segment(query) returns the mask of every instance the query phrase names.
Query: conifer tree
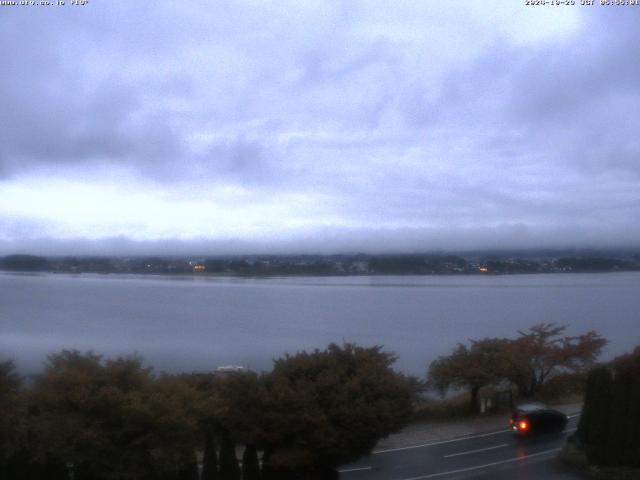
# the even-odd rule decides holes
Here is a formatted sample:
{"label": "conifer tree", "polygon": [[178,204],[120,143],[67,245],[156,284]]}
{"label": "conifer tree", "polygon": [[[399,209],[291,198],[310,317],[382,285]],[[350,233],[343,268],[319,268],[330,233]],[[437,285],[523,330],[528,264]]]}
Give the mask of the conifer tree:
{"label": "conifer tree", "polygon": [[208,431],[205,436],[205,442],[203,458],[203,467],[201,480],[216,480],[219,478],[218,473],[218,462],[216,448],[215,438],[213,434]]}
{"label": "conifer tree", "polygon": [[222,480],[240,480],[240,471],[236,455],[236,445],[229,435],[226,435],[222,438],[220,454],[220,471],[219,478]]}
{"label": "conifer tree", "polygon": [[625,437],[624,462],[625,466],[640,468],[640,379],[636,379],[632,385],[629,397],[629,405],[627,421],[627,429]]}
{"label": "conifer tree", "polygon": [[611,403],[609,407],[608,424],[608,438],[603,446],[605,449],[605,464],[611,466],[619,466],[624,464],[624,459],[626,432],[628,425],[629,397],[631,388],[631,384],[626,376],[617,371],[614,379],[611,392]]}
{"label": "conifer tree", "polygon": [[262,457],[262,465],[261,472],[262,480],[278,480],[277,474],[274,470],[271,464],[271,451],[268,447],[264,449]]}
{"label": "conifer tree", "polygon": [[250,444],[245,447],[243,455],[242,470],[242,476],[243,480],[260,480],[260,469],[257,454],[257,450],[255,445]]}
{"label": "conifer tree", "polygon": [[197,462],[197,458],[194,450],[190,450],[192,451],[185,452],[179,467],[178,476],[178,480],[199,480],[199,476]]}
{"label": "conifer tree", "polygon": [[621,392],[626,403],[626,411],[618,417],[620,438],[614,440],[618,445],[619,450],[616,457],[620,465],[631,467],[640,467],[640,347],[636,347],[634,351],[616,358],[614,362],[614,367],[616,374],[616,382],[624,383],[625,389]]}
{"label": "conifer tree", "polygon": [[609,368],[605,366],[600,366],[593,369],[588,375],[583,412],[578,429],[578,435],[585,444],[587,455],[590,463],[601,464],[605,461],[604,448],[608,437],[609,421],[609,413],[611,405],[612,376]]}

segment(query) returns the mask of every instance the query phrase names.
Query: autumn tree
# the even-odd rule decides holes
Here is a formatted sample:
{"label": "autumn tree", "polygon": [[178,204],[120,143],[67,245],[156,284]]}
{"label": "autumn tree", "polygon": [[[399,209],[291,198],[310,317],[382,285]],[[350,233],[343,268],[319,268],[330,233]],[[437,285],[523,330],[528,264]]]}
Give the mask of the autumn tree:
{"label": "autumn tree", "polygon": [[[401,428],[411,415],[414,392],[410,382],[391,368],[395,358],[392,354],[384,352],[381,347],[364,348],[351,344],[340,346],[332,343],[327,349],[288,355],[274,361],[273,371],[264,379],[267,391],[263,422],[266,478],[293,478],[292,473],[303,478],[323,478],[334,468],[370,452],[378,440]],[[274,470],[281,472],[274,477]]]}
{"label": "autumn tree", "polygon": [[533,396],[539,387],[555,374],[561,372],[583,372],[588,370],[593,364],[608,341],[592,330],[580,336],[568,336],[563,334],[567,327],[550,323],[540,323],[530,328],[526,331],[519,331],[519,337],[513,341],[513,346],[517,368],[508,376],[517,387],[520,394],[525,397]]}
{"label": "autumn tree", "polygon": [[12,458],[16,453],[16,449],[18,441],[18,432],[20,420],[20,414],[18,410],[19,393],[22,385],[22,379],[16,372],[14,363],[10,360],[0,362],[0,470],[0,478],[5,478],[8,474],[9,464]]}
{"label": "autumn tree", "polygon": [[606,341],[593,330],[578,336],[563,336],[566,326],[558,326],[552,323],[543,323],[533,326],[529,330],[519,332],[519,337],[514,340],[498,338],[487,338],[480,340],[471,340],[470,345],[459,344],[451,354],[440,357],[430,364],[428,374],[429,384],[441,392],[445,392],[451,387],[466,389],[470,394],[470,411],[478,411],[478,394],[482,387],[508,380],[517,387],[521,396],[528,397],[533,396],[541,385],[558,373],[577,372],[585,372],[595,361]]}
{"label": "autumn tree", "polygon": [[157,479],[174,480],[185,477],[193,470],[196,419],[190,409],[197,403],[197,395],[186,385],[169,377],[155,379],[139,357],[118,358],[107,360],[91,352],[64,351],[49,357],[45,370],[36,380],[30,396],[30,423],[38,456],[59,459],[72,466],[74,478],[78,480],[90,479],[95,480],[116,478],[124,480]]}
{"label": "autumn tree", "polygon": [[140,427],[146,430],[147,436],[144,446],[152,454],[153,478],[172,480],[177,479],[196,478],[197,466],[195,459],[195,449],[202,447],[198,433],[198,418],[200,403],[200,395],[191,386],[180,377],[165,374],[154,382],[143,397],[141,403],[134,410],[135,414],[141,421]]}
{"label": "autumn tree", "polygon": [[19,376],[12,361],[0,362],[0,478],[4,480],[39,480],[43,478],[50,480],[68,480],[68,470],[65,464],[59,459],[48,456],[37,456],[30,441],[29,422],[29,412],[25,398],[27,394],[23,387],[22,377]]}
{"label": "autumn tree", "polygon": [[510,375],[514,367],[514,354],[511,341],[507,339],[495,338],[486,338],[484,339],[470,342],[470,347],[459,343],[450,355],[441,356],[430,364],[428,374],[428,383],[444,394],[451,387],[467,389],[470,394],[470,411],[475,412],[479,410],[478,396],[481,388],[498,382]]}
{"label": "autumn tree", "polygon": [[[245,457],[252,455],[252,458],[245,458],[244,463],[250,466],[254,463],[258,464],[257,447],[264,437],[261,421],[264,414],[264,387],[257,374],[250,371],[238,371],[221,373],[196,374],[184,377],[197,389],[201,397],[201,405],[199,419],[200,429],[205,440],[205,450],[203,462],[203,475],[209,478],[236,479],[240,477],[240,470],[235,453],[237,445],[245,445]],[[220,445],[219,461],[215,455],[215,443]],[[219,473],[215,470],[219,464]]]}
{"label": "autumn tree", "polygon": [[262,423],[262,418],[264,414],[266,390],[260,378],[255,372],[247,371],[239,371],[228,373],[215,379],[213,393],[216,398],[215,403],[217,407],[217,426],[221,439],[245,445],[253,446],[264,441],[264,427]]}
{"label": "autumn tree", "polygon": [[97,427],[106,408],[111,408],[116,398],[107,399],[103,372],[102,357],[91,352],[64,351],[58,354],[50,355],[44,372],[37,377],[29,399],[30,405],[30,414],[29,422],[34,433],[34,445],[37,456],[54,458],[66,465],[73,465],[75,477],[81,480],[91,476],[92,465],[99,466],[109,454],[102,456],[102,450],[108,448]]}

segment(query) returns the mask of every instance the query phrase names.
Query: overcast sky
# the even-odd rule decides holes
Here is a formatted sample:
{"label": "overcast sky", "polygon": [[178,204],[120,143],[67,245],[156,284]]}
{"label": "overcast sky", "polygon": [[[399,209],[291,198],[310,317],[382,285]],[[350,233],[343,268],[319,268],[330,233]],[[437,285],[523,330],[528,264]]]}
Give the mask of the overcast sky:
{"label": "overcast sky", "polygon": [[309,251],[399,251],[515,247],[640,245],[640,7],[524,6],[524,1],[406,2],[255,1],[205,2],[90,1],[86,6],[72,6],[69,0],[62,6],[1,6],[0,16],[0,253],[139,253]]}

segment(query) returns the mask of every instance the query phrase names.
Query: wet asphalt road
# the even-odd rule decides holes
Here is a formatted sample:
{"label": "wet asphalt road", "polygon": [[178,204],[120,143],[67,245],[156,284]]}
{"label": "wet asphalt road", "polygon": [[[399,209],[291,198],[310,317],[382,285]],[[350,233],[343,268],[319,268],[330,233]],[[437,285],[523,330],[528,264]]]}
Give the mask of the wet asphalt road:
{"label": "wet asphalt road", "polygon": [[566,440],[567,435],[576,429],[577,416],[573,416],[562,434],[545,435],[531,438],[518,438],[507,428],[497,431],[455,439],[445,440],[407,447],[376,451],[372,454],[352,464],[341,467],[340,480],[416,480],[466,478],[483,479],[516,479],[520,480],[539,479],[573,480],[583,478],[576,474],[565,471],[555,463],[555,458]]}

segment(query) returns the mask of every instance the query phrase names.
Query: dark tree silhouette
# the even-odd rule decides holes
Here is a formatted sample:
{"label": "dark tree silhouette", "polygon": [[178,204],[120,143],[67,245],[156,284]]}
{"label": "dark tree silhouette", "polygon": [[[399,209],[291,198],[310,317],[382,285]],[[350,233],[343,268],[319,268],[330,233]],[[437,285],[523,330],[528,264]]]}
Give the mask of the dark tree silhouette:
{"label": "dark tree silhouette", "polygon": [[475,412],[479,410],[478,398],[480,389],[485,386],[498,382],[507,377],[512,370],[514,362],[512,345],[510,340],[497,338],[487,338],[482,340],[472,341],[469,347],[460,343],[450,355],[440,357],[431,363],[428,373],[429,384],[444,394],[451,386],[468,389],[470,393],[470,411]]}
{"label": "dark tree silhouette", "polygon": [[222,480],[240,480],[241,474],[236,455],[236,445],[229,435],[224,435],[221,442],[220,459],[220,469],[219,478]]}
{"label": "dark tree silhouette", "polygon": [[245,447],[243,454],[242,469],[242,480],[260,480],[260,468],[257,454],[257,450],[255,445],[250,444]]}
{"label": "dark tree silhouette", "polygon": [[590,331],[585,334],[577,336],[563,336],[566,326],[560,326],[553,323],[542,323],[533,326],[526,331],[519,331],[520,337],[513,341],[514,351],[519,357],[517,372],[511,376],[512,381],[516,384],[521,395],[527,397],[534,396],[539,386],[543,385],[553,374],[564,371],[579,372],[586,372],[594,363],[607,341],[595,331]]}
{"label": "dark tree silhouette", "polygon": [[205,433],[205,440],[203,458],[203,467],[201,480],[218,480],[218,462],[216,450],[215,436],[211,433]]}
{"label": "dark tree silhouette", "polygon": [[351,344],[340,346],[332,344],[325,351],[301,352],[292,356],[288,355],[275,361],[273,371],[265,380],[268,393],[264,415],[265,445],[269,454],[267,459],[269,468],[284,472],[292,470],[309,477],[327,468],[332,468],[369,453],[379,439],[401,428],[411,415],[415,391],[408,379],[392,370],[391,366],[395,359],[393,355],[382,351],[381,347],[364,348]]}

